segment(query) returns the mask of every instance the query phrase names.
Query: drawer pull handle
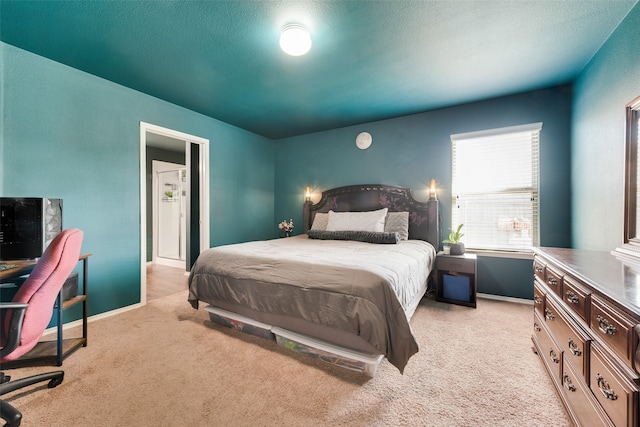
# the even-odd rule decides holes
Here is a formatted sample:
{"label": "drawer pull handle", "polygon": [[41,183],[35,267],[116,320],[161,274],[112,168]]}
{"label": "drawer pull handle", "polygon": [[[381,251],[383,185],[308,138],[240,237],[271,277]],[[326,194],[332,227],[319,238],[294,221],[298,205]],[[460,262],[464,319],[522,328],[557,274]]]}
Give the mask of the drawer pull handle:
{"label": "drawer pull handle", "polygon": [[538,323],[536,322],[534,322],[534,329],[536,332],[540,332],[541,330],[541,329]]}
{"label": "drawer pull handle", "polygon": [[575,392],[576,390],[575,386],[572,383],[569,376],[565,373],[563,377],[563,383],[565,387],[568,390],[572,392]]}
{"label": "drawer pull handle", "polygon": [[555,317],[552,311],[547,308],[545,308],[545,316],[547,320],[551,320],[551,321],[555,319]]}
{"label": "drawer pull handle", "polygon": [[556,278],[554,277],[549,277],[548,279],[548,283],[553,286],[556,286],[558,282]]}
{"label": "drawer pull handle", "polygon": [[574,342],[572,338],[570,338],[569,337],[568,342],[569,349],[574,356],[581,356],[582,352],[578,345]]}
{"label": "drawer pull handle", "polygon": [[540,305],[538,304],[542,304],[542,298],[540,298],[540,296],[536,294],[535,296],[534,294],[534,303]]}
{"label": "drawer pull handle", "polygon": [[538,273],[542,273],[543,271],[543,267],[542,267],[538,265],[535,266],[535,271]]}
{"label": "drawer pull handle", "polygon": [[549,354],[551,358],[554,363],[559,363],[560,361],[559,357],[558,356],[555,351],[551,348],[549,352]]}
{"label": "drawer pull handle", "polygon": [[596,375],[597,383],[598,387],[602,393],[607,399],[612,400],[617,400],[618,396],[616,394],[611,388],[606,380],[598,373]]}
{"label": "drawer pull handle", "polygon": [[579,298],[571,291],[567,291],[567,294],[566,292],[568,302],[575,304],[579,304]]}
{"label": "drawer pull handle", "polygon": [[615,335],[617,331],[617,330],[614,326],[610,324],[608,320],[603,318],[603,317],[599,315],[597,316],[597,320],[599,327],[599,329],[604,333],[608,335]]}

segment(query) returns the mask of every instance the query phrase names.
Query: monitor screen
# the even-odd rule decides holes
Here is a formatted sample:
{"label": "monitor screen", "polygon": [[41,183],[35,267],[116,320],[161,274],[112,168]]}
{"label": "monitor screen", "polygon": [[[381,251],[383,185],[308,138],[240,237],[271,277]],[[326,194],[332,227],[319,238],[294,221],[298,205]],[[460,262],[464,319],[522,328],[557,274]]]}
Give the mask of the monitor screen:
{"label": "monitor screen", "polygon": [[0,202],[0,260],[34,259],[40,257],[48,244],[62,229],[62,201],[58,199],[32,198],[19,198],[1,197]]}

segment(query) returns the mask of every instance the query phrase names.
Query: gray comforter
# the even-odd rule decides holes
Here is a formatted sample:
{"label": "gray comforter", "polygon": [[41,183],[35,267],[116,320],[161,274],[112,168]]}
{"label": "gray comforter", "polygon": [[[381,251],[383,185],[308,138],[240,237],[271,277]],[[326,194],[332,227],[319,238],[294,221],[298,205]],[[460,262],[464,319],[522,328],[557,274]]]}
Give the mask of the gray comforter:
{"label": "gray comforter", "polygon": [[435,250],[429,243],[416,240],[403,241],[392,246],[351,241],[313,240],[303,235],[296,237],[244,243],[213,248],[202,253],[192,268],[189,279],[189,301],[196,309],[200,300],[212,304],[222,301],[234,305],[245,306],[257,313],[269,313],[303,320],[350,332],[366,340],[402,372],[409,358],[418,351],[418,344],[412,332],[405,310],[423,289],[435,260]]}

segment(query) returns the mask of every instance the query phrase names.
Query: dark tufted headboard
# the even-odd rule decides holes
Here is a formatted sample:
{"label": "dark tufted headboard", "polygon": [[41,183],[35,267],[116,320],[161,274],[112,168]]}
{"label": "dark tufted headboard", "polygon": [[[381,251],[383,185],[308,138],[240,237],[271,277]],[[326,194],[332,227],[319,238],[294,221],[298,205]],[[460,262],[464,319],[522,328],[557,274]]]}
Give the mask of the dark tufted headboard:
{"label": "dark tufted headboard", "polygon": [[323,191],[321,200],[317,203],[305,202],[303,210],[303,230],[305,234],[311,227],[315,214],[319,212],[328,212],[332,210],[336,212],[344,212],[348,211],[359,212],[388,208],[392,212],[409,211],[409,239],[415,239],[424,240],[432,244],[438,251],[440,247],[440,233],[439,226],[440,222],[439,203],[436,198],[432,198],[425,202],[416,201],[413,197],[410,189],[403,187],[378,184],[368,184],[346,186]]}

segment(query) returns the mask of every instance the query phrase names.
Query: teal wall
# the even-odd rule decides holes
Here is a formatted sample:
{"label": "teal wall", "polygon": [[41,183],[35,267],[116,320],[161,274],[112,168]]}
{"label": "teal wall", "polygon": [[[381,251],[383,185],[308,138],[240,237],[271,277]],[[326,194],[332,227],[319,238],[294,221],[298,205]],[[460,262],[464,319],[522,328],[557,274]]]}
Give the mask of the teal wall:
{"label": "teal wall", "polygon": [[572,126],[572,159],[573,247],[609,251],[623,244],[623,215],[624,201],[623,197],[625,105],[640,95],[640,2],[633,9],[592,59],[575,83]]}
{"label": "teal wall", "polygon": [[[451,134],[539,122],[544,122],[540,138],[540,201],[541,245],[567,247],[571,244],[570,228],[571,209],[570,200],[570,148],[571,86],[566,85],[546,89],[356,126],[279,140],[276,149],[276,192],[275,207],[276,219],[293,218],[295,224],[301,224],[303,193],[306,186],[311,186],[317,202],[323,190],[338,186],[362,183],[376,183],[400,185],[413,189],[415,198],[426,201],[428,184],[431,178],[436,178],[442,210],[442,233],[448,232],[451,216]],[[481,258],[478,263],[478,291],[511,297],[532,298],[531,261],[499,258]],[[355,136],[362,131],[369,131],[374,141],[369,149],[362,151],[355,146]],[[503,274],[489,274],[498,268]]]}
{"label": "teal wall", "polygon": [[[139,302],[140,270],[139,121],[146,122],[210,139],[211,245],[217,245],[276,237],[279,220],[293,218],[298,234],[301,228],[304,187],[312,186],[315,202],[323,189],[358,183],[384,183],[411,187],[417,200],[426,200],[428,180],[435,177],[442,206],[442,233],[450,227],[451,201],[450,134],[542,121],[540,195],[541,246],[597,248],[608,251],[622,242],[622,183],[624,135],[624,105],[640,93],[640,31],[640,5],[636,6],[595,56],[573,86],[566,85],[367,124],[274,141],[265,138],[10,46],[0,42],[1,113],[0,118],[0,196],[62,197],[65,203],[65,227],[77,227],[86,231],[83,252],[90,252],[91,315]],[[479,292],[524,298],[532,298],[531,261],[485,257],[478,260]],[[373,145],[366,151],[357,150],[354,137],[363,130],[373,135]]]}
{"label": "teal wall", "polygon": [[139,123],[143,121],[210,140],[211,222],[211,244],[217,245],[272,237],[274,218],[274,142],[262,137],[8,45],[0,42],[2,89],[2,110],[0,195],[64,198],[64,226],[84,229],[83,252],[93,254],[89,262],[90,295],[88,312],[92,315],[140,302],[140,168]]}

